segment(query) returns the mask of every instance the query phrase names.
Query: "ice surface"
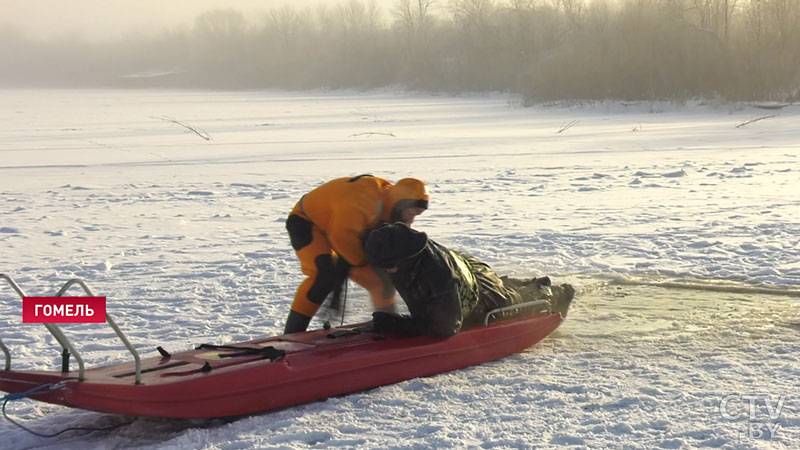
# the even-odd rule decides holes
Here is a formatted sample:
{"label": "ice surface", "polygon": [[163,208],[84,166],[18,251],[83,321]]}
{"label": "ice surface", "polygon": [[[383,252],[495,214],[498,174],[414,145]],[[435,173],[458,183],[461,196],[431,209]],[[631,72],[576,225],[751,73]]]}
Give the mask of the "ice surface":
{"label": "ice surface", "polygon": [[[472,253],[504,274],[521,276],[550,275],[555,282],[571,282],[580,290],[568,320],[554,335],[522,354],[468,369],[234,421],[170,421],[139,419],[113,433],[69,433],[50,440],[34,437],[4,421],[0,425],[4,448],[465,448],[541,448],[567,446],[598,448],[797,448],[800,444],[799,294],[800,290],[800,131],[797,106],[784,108],[777,116],[735,128],[764,113],[746,106],[656,105],[629,107],[614,104],[521,108],[505,95],[447,97],[391,92],[53,91],[0,91],[0,271],[13,276],[30,295],[52,295],[69,277],[84,277],[97,294],[108,296],[109,310],[143,356],[153,356],[158,345],[177,351],[200,342],[233,342],[279,333],[301,275],[284,229],[284,217],[302,194],[330,178],[370,173],[393,180],[413,175],[432,186],[431,208],[415,224],[445,245]],[[0,291],[0,338],[13,350],[13,368],[54,369],[60,349],[43,327],[21,324],[21,307],[10,288]],[[35,429],[53,432],[68,426],[103,426],[125,418],[24,401],[9,404],[9,412]],[[124,361],[128,356],[111,331],[98,325],[65,325],[89,365]],[[369,318],[369,307],[363,290],[350,286],[347,322]],[[747,400],[729,402],[726,416],[719,411],[724,398],[731,394],[761,397],[751,419]],[[764,397],[786,400],[778,420],[768,417]],[[205,131],[211,141],[160,118],[167,116]],[[747,433],[758,424],[780,425],[775,435]]]}

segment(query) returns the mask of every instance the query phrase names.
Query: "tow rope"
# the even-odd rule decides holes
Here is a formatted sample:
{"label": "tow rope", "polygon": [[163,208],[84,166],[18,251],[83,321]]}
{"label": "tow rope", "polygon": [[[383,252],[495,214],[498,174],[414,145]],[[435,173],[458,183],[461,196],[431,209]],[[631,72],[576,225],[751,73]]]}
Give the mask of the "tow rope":
{"label": "tow rope", "polygon": [[341,311],[340,326],[343,326],[346,312],[347,293],[348,283],[348,278],[346,277],[341,285],[337,284],[335,288],[333,289],[328,308],[332,313],[329,319],[324,322],[323,328],[327,330],[332,328],[331,320],[335,318],[336,312]]}
{"label": "tow rope", "polygon": [[70,427],[51,434],[38,432],[30,429],[10,418],[7,413],[6,408],[8,402],[25,398],[30,396],[42,394],[60,389],[65,386],[67,381],[62,381],[57,383],[49,383],[38,386],[21,393],[12,393],[8,394],[3,397],[2,412],[3,417],[11,423],[27,432],[40,437],[49,438],[57,436],[69,431],[109,431],[133,423],[136,419],[106,427]]}
{"label": "tow rope", "polygon": [[341,306],[342,312],[340,326],[343,326],[345,317],[346,310],[347,294],[348,284],[348,280],[346,277],[345,280],[343,284],[342,291],[340,294],[342,299],[342,308]]}

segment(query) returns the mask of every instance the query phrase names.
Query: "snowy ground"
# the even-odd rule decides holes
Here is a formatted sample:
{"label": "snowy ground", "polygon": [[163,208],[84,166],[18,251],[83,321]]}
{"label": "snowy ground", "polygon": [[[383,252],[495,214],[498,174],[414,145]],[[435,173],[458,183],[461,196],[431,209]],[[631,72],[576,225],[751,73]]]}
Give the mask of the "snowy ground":
{"label": "snowy ground", "polygon": [[[442,243],[474,254],[505,274],[524,276],[548,274],[557,282],[570,282],[580,289],[568,320],[557,332],[527,352],[481,366],[234,421],[177,421],[138,419],[112,433],[68,433],[53,439],[38,438],[1,421],[2,448],[442,448],[540,448],[566,446],[601,448],[800,448],[800,196],[800,105],[770,112],[750,107],[664,104],[521,107],[505,96],[440,97],[400,93],[124,91],[0,91],[0,272],[13,276],[30,295],[49,295],[71,276],[85,278],[97,294],[108,296],[109,310],[143,355],[152,357],[158,344],[177,351],[201,342],[233,342],[280,333],[300,273],[282,224],[286,215],[301,194],[329,178],[370,173],[393,180],[413,175],[433,185],[431,207],[415,224]],[[55,369],[59,348],[43,327],[21,323],[21,305],[9,288],[0,287],[0,339],[13,350],[13,368]],[[10,414],[38,431],[55,432],[69,426],[103,426],[127,418],[26,401],[9,403]],[[98,325],[65,325],[90,366],[127,359],[110,330]],[[370,315],[364,293],[351,285],[347,322],[365,319]],[[165,117],[206,131],[208,141]]]}

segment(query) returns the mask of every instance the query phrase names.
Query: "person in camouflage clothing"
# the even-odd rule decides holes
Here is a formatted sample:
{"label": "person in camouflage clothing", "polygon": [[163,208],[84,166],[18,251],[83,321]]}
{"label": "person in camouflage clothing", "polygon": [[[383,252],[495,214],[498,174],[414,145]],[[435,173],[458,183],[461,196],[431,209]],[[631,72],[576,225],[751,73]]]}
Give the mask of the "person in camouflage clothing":
{"label": "person in camouflage clothing", "polygon": [[[372,318],[377,332],[394,332],[413,335],[452,336],[462,329],[482,325],[486,314],[493,309],[529,301],[533,297],[546,298],[550,288],[550,281],[547,277],[526,280],[500,279],[488,265],[466,254],[452,250],[428,238],[426,234],[412,229],[403,223],[396,223],[373,230],[366,239],[365,250],[371,266],[386,270],[394,286],[407,305],[411,317],[375,311]],[[557,287],[568,300],[561,305],[563,317],[574,292],[569,285]],[[563,292],[566,286],[569,292]]]}

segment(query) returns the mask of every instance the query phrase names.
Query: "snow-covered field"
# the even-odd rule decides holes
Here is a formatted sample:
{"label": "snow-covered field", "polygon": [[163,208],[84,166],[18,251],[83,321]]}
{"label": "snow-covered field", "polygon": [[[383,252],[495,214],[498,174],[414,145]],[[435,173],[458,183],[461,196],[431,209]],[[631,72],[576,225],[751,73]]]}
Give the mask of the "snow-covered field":
{"label": "snow-covered field", "polygon": [[[0,272],[13,276],[30,295],[52,295],[69,277],[83,277],[97,294],[107,296],[109,310],[143,356],[153,356],[157,345],[180,351],[200,342],[234,342],[279,333],[301,275],[283,226],[286,215],[301,194],[330,178],[368,173],[394,180],[413,175],[432,185],[431,208],[414,224],[445,245],[470,252],[505,274],[524,276],[547,274],[556,282],[571,282],[580,290],[568,319],[556,333],[524,353],[473,368],[233,421],[178,421],[139,419],[112,432],[69,433],[50,439],[35,437],[5,421],[0,422],[3,448],[536,448],[571,446],[595,448],[800,448],[800,105],[771,112],[747,106],[658,104],[519,107],[516,100],[502,95],[446,97],[390,92],[36,91],[0,91]],[[60,349],[43,327],[22,323],[20,302],[11,289],[0,285],[0,339],[11,348],[14,368],[56,369]],[[53,433],[69,426],[105,426],[128,418],[26,401],[10,402],[8,413],[36,430]],[[99,325],[65,325],[89,366],[128,359],[109,328]],[[346,321],[366,320],[370,313],[365,293],[351,284]]]}

